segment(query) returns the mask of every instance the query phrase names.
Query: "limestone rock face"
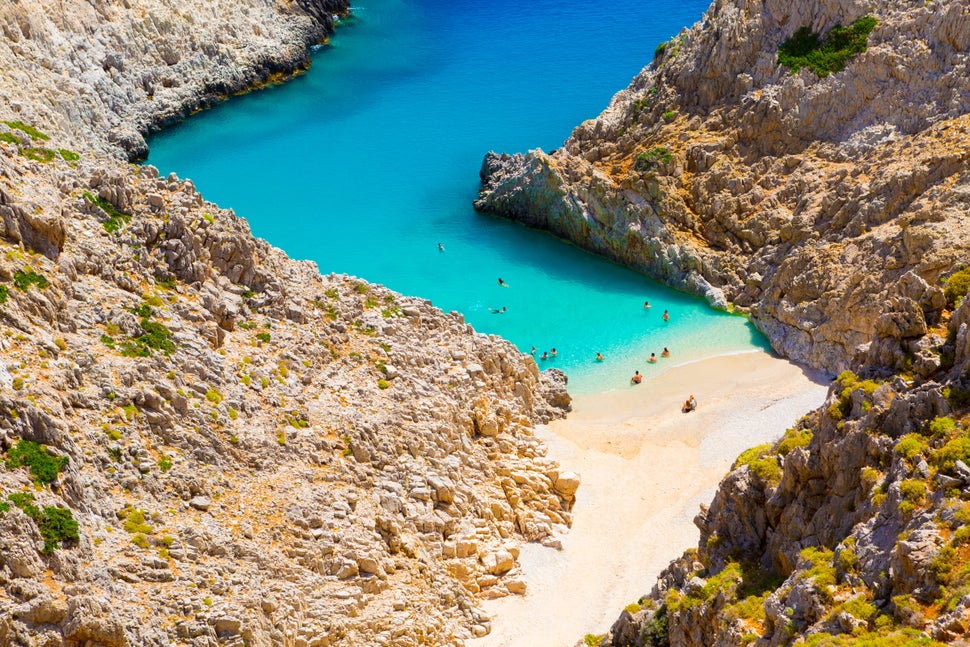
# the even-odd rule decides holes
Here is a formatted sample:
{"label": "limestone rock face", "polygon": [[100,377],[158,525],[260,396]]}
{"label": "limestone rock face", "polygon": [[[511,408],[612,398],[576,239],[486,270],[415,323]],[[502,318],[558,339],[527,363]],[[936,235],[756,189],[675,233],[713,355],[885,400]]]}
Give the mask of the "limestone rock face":
{"label": "limestone rock face", "polygon": [[[965,264],[970,238],[970,144],[970,76],[965,74],[970,58],[965,35],[970,29],[970,4],[965,0],[908,4],[887,1],[832,0],[823,2],[717,0],[699,23],[675,37],[598,118],[580,124],[561,148],[549,154],[537,149],[524,155],[486,154],[477,209],[526,222],[643,272],[678,289],[701,295],[717,307],[733,306],[747,312],[781,354],[836,373],[850,365],[859,348],[895,327],[890,338],[902,339],[921,331],[917,313],[893,300],[903,296],[916,302],[929,326],[941,310],[940,280]],[[851,59],[844,70],[821,78],[806,67],[796,74],[777,64],[778,45],[802,26],[823,32],[869,13],[879,20],[869,38],[867,51]],[[885,348],[881,359],[894,366],[900,355]]]}
{"label": "limestone rock face", "polygon": [[[47,455],[67,461],[50,484],[38,483],[29,465],[0,468],[0,644],[12,647],[67,644],[111,647],[187,645],[459,645],[490,630],[478,600],[526,593],[518,559],[520,541],[553,542],[569,525],[578,480],[549,458],[534,426],[565,414],[570,402],[561,372],[539,372],[534,360],[501,339],[478,334],[457,314],[445,314],[428,303],[343,275],[322,276],[312,262],[297,262],[250,234],[247,222],[203,199],[189,182],[86,150],[78,160],[33,161],[8,142],[0,142],[0,428],[0,458],[10,458],[24,441],[43,444]],[[44,517],[57,508],[77,522],[77,536],[46,546],[51,530]],[[56,132],[47,140],[25,133],[33,145],[67,147]]]}

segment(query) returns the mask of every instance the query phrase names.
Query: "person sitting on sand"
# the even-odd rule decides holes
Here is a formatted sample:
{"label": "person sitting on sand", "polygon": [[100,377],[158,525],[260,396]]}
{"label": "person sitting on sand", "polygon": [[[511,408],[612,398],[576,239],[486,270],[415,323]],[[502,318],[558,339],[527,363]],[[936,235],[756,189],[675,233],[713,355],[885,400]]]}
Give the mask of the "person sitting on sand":
{"label": "person sitting on sand", "polygon": [[543,352],[543,353],[540,357],[541,360],[547,360],[548,358],[548,354],[547,352]]}
{"label": "person sitting on sand", "polygon": [[597,352],[596,355],[596,360],[599,361],[604,361],[605,358],[604,357],[600,352]]}
{"label": "person sitting on sand", "polygon": [[688,399],[685,403],[682,408],[682,413],[688,413],[695,410],[697,405],[696,400],[693,394],[691,394]]}
{"label": "person sitting on sand", "polygon": [[638,372],[640,371],[636,370],[634,375],[631,379],[631,383],[634,384],[640,384],[642,381],[642,375]]}
{"label": "person sitting on sand", "polygon": [[665,321],[669,321],[669,314],[667,310],[665,310],[662,316],[663,320]]}
{"label": "person sitting on sand", "polygon": [[655,363],[658,361],[655,353],[651,353],[651,354],[648,360],[649,363]]}
{"label": "person sitting on sand", "polygon": [[667,347],[664,347],[664,348],[661,354],[661,357],[665,357],[665,358],[670,356],[670,353]]}
{"label": "person sitting on sand", "polygon": [[649,309],[651,306],[649,302],[650,301],[645,301],[643,307],[645,309]]}
{"label": "person sitting on sand", "polygon": [[504,282],[504,281],[500,276],[498,279],[498,284],[503,287],[508,287],[508,284]]}

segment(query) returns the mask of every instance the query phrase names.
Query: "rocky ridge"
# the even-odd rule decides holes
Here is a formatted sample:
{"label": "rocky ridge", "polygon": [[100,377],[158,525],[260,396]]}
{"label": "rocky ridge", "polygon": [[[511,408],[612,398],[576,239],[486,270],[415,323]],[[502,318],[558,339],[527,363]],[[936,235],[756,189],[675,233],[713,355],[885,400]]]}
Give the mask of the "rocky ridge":
{"label": "rocky ridge", "polygon": [[[581,124],[559,150],[515,155],[488,154],[482,166],[482,192],[476,208],[537,226],[681,289],[706,296],[713,305],[746,311],[780,354],[835,373],[852,365],[859,348],[876,337],[876,321],[917,305],[930,325],[939,319],[941,301],[925,292],[964,264],[968,249],[968,157],[970,4],[965,1],[912,3],[848,0],[791,3],[780,0],[716,0],[699,23],[658,48],[656,57],[598,118]],[[802,26],[823,34],[838,24],[847,25],[866,14],[878,19],[865,51],[852,58],[843,71],[821,76],[805,66],[795,74],[777,62],[779,45]]]}
{"label": "rocky ridge", "polygon": [[[158,177],[157,170],[53,148],[60,142],[27,126],[0,133],[0,281],[0,449],[7,461],[0,482],[0,645],[61,645],[458,645],[489,630],[475,600],[526,591],[515,564],[520,540],[556,544],[555,531],[567,527],[578,478],[548,459],[533,424],[561,415],[569,400],[562,374],[540,373],[534,361],[501,339],[476,334],[458,315],[346,276],[321,276],[313,262],[296,262],[250,234],[245,221],[205,201],[188,180]],[[48,524],[58,507],[78,524]],[[38,150],[61,150],[47,161]]]}

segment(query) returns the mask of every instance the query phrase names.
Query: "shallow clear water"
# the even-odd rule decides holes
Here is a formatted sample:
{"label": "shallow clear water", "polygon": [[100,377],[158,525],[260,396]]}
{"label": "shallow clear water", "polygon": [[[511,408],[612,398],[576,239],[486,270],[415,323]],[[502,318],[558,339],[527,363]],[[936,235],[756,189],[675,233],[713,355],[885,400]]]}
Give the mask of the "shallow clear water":
{"label": "shallow clear water", "polygon": [[[206,197],[248,219],[255,234],[286,250],[291,257],[316,260],[322,272],[346,272],[404,293],[426,297],[444,310],[460,310],[478,331],[503,335],[524,350],[557,348],[559,357],[538,363],[566,370],[573,390],[589,392],[627,387],[633,371],[658,371],[671,364],[712,355],[767,347],[763,339],[744,319],[713,311],[702,300],[669,290],[638,274],[592,256],[537,231],[472,211],[482,156],[486,150],[522,151],[538,146],[548,150],[558,147],[577,123],[598,114],[652,56],[655,46],[700,18],[709,0],[604,0],[598,3],[539,0],[524,2],[457,3],[440,0],[366,0],[315,58],[310,72],[279,87],[236,98],[152,138],[149,163],[193,180]],[[646,356],[669,346],[673,358],[648,366]],[[660,320],[664,308],[671,312],[671,322]],[[597,351],[607,359],[594,362]]]}

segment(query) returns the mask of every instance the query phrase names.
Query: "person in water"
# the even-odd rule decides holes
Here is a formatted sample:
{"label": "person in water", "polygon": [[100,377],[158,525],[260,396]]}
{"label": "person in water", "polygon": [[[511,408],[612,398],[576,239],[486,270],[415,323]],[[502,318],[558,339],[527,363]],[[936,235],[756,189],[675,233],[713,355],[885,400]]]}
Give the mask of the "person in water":
{"label": "person in water", "polygon": [[605,358],[604,357],[600,352],[597,352],[596,355],[596,360],[599,361],[604,361]]}
{"label": "person in water", "polygon": [[670,353],[667,347],[664,347],[664,348],[661,354],[661,357],[665,357],[665,358],[670,356]]}
{"label": "person in water", "polygon": [[440,252],[444,252],[445,250],[445,249],[442,243],[438,242],[437,247]]}
{"label": "person in water", "polygon": [[548,358],[548,354],[547,352],[543,352],[543,353],[540,357],[541,360],[547,360]]}
{"label": "person in water", "polygon": [[557,351],[555,347],[553,347],[550,351],[551,356],[553,357],[557,357],[558,355]]}
{"label": "person in water", "polygon": [[642,375],[638,372],[640,371],[636,370],[634,375],[631,379],[631,383],[634,384],[640,384],[642,381]]}
{"label": "person in water", "polygon": [[649,302],[650,301],[645,301],[643,307],[645,309],[649,309],[651,306]]}
{"label": "person in water", "polygon": [[658,361],[655,353],[651,353],[650,358],[649,356],[648,362],[652,363],[656,363]]}
{"label": "person in water", "polygon": [[504,306],[500,309],[491,308],[489,309],[492,313],[497,314],[504,314],[506,311],[506,307]]}
{"label": "person in water", "polygon": [[537,351],[536,347],[533,345],[531,348],[531,355],[534,357]]}
{"label": "person in water", "polygon": [[662,317],[664,321],[669,321],[669,314],[667,310],[664,310]]}
{"label": "person in water", "polygon": [[498,284],[503,287],[508,287],[508,284],[504,282],[504,281],[500,276],[498,279]]}

